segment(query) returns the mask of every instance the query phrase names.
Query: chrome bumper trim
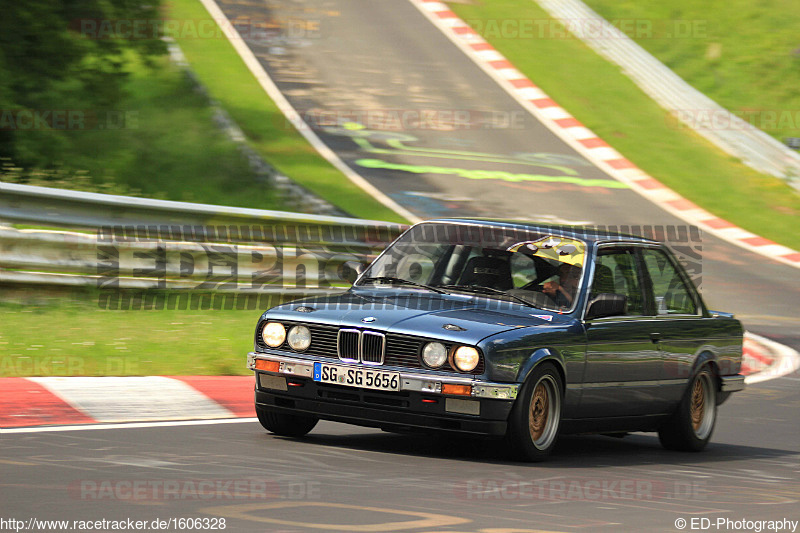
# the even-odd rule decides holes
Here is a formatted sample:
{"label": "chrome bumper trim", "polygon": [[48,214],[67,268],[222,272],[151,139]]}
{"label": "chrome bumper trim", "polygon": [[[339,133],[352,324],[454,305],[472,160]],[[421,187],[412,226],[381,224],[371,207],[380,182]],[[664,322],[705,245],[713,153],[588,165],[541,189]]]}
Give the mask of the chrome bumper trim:
{"label": "chrome bumper trim", "polygon": [[[519,384],[495,383],[486,382],[465,378],[419,374],[400,370],[400,390],[405,390],[437,394],[441,394],[442,384],[470,385],[472,389],[471,397],[504,400],[516,400]],[[280,363],[279,374],[292,375],[309,378],[313,378],[313,361],[285,356],[265,353],[249,352],[247,358],[247,368],[254,371],[256,359],[276,362]],[[360,365],[346,364],[337,360],[330,363],[341,366],[364,366]],[[367,367],[374,370],[375,366]]]}
{"label": "chrome bumper trim", "polygon": [[745,376],[737,374],[738,375],[720,376],[721,380],[721,392],[731,392],[740,391],[745,389]]}

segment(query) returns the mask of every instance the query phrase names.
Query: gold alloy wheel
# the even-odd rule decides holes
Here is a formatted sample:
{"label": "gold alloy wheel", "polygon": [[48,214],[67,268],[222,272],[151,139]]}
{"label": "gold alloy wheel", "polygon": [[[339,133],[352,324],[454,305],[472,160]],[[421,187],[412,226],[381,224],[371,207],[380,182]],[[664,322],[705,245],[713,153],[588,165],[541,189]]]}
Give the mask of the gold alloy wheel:
{"label": "gold alloy wheel", "polygon": [[698,374],[691,388],[691,394],[689,398],[689,422],[696,438],[701,440],[708,439],[712,433],[716,417],[716,386],[713,376],[707,369]]}
{"label": "gold alloy wheel", "polygon": [[540,452],[547,453],[553,445],[558,435],[561,413],[561,388],[554,371],[548,368],[541,372],[538,378],[532,382],[532,389],[528,389],[525,395],[527,405],[524,412],[527,416],[527,435],[524,434],[525,426],[521,424],[520,432],[533,447]]}
{"label": "gold alloy wheel", "polygon": [[693,427],[696,433],[699,430],[704,418],[705,404],[705,389],[703,381],[704,380],[698,379],[694,385],[691,398],[691,419]]}
{"label": "gold alloy wheel", "polygon": [[530,404],[529,423],[529,429],[531,437],[534,442],[540,440],[547,426],[549,411],[549,397],[547,387],[543,381],[540,381],[535,388]]}

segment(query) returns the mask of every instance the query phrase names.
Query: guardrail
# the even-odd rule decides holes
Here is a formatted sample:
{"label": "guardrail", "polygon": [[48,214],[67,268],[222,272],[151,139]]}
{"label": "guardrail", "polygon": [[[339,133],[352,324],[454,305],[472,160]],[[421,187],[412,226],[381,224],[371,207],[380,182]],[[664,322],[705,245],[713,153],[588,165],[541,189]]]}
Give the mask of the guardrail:
{"label": "guardrail", "polygon": [[[390,240],[404,229],[405,225],[359,219],[191,203],[82,192],[15,184],[0,183],[0,219],[20,223],[94,230],[105,228],[126,228],[126,233],[130,233],[130,228],[136,228],[137,234],[183,241],[192,235],[190,228],[214,228],[214,236],[202,231],[198,236],[202,239],[217,236],[225,242],[247,242],[269,236],[270,242],[334,243],[338,244],[361,245]],[[249,233],[239,228],[253,228],[256,233]],[[228,226],[234,231],[221,231]],[[179,233],[183,239],[173,239]]]}
{"label": "guardrail", "polygon": [[328,293],[349,286],[343,279],[342,263],[376,255],[407,226],[377,221],[155,200],[0,183],[0,220],[41,226],[70,228],[66,230],[0,228],[0,283],[12,284],[96,287],[100,289],[160,290],[188,290],[287,295]]}
{"label": "guardrail", "polygon": [[[560,21],[584,42],[602,56],[618,65],[647,94],[676,117],[728,153],[740,159],[753,168],[783,179],[796,188],[800,188],[800,155],[766,133],[738,117],[695,89],[617,28],[600,16],[580,0],[537,0],[540,5],[552,16]],[[726,127],[715,127],[714,123],[724,121]]]}

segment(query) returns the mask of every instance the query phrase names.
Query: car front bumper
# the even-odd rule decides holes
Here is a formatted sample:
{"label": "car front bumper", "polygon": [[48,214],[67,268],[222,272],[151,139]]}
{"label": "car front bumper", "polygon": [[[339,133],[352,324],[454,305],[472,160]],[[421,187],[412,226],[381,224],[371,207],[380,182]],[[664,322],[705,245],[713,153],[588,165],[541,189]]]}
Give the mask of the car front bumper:
{"label": "car front bumper", "polygon": [[[386,368],[387,371],[398,371],[400,378],[400,391],[382,391],[317,382],[313,380],[314,361],[270,353],[252,352],[248,354],[248,368],[256,372],[255,404],[258,410],[270,409],[293,414],[313,415],[322,419],[387,429],[426,429],[498,436],[505,434],[507,420],[518,391],[519,384],[485,382],[471,377],[445,376]],[[451,395],[442,393],[442,385],[470,385],[470,395]],[[255,367],[258,359],[279,364],[277,372],[260,370]]]}

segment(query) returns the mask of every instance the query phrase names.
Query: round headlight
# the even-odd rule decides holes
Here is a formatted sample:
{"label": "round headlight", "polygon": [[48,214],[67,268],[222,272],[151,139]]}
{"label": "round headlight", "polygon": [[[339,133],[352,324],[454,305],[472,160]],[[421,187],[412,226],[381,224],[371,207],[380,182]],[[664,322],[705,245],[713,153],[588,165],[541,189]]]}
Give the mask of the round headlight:
{"label": "round headlight", "polygon": [[437,342],[430,342],[425,345],[422,352],[422,358],[426,365],[433,368],[437,368],[443,365],[447,360],[447,350],[444,344]]}
{"label": "round headlight", "polygon": [[480,357],[478,350],[472,347],[466,346],[460,346],[455,352],[453,358],[453,363],[457,369],[463,372],[469,372],[475,369],[479,363]]}
{"label": "round headlight", "polygon": [[262,340],[269,346],[275,348],[281,345],[286,338],[286,332],[285,328],[281,323],[275,322],[267,322],[262,329]]}
{"label": "round headlight", "polygon": [[304,326],[294,326],[289,331],[287,337],[288,342],[292,349],[299,351],[304,351],[311,345],[311,334],[309,329]]}

